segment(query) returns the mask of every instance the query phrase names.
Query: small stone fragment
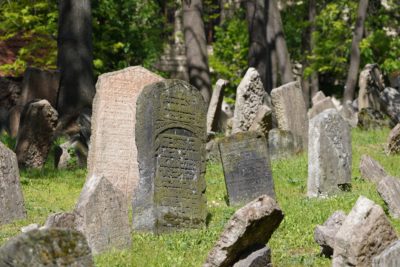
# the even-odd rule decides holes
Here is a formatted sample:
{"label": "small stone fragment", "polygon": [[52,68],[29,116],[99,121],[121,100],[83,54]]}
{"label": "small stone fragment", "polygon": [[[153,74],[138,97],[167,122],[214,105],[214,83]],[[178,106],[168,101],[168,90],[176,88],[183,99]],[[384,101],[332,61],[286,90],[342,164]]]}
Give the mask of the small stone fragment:
{"label": "small stone fragment", "polygon": [[333,256],[333,249],[335,240],[335,236],[337,233],[346,217],[346,214],[342,211],[336,211],[327,219],[323,225],[317,225],[314,231],[314,238],[315,242],[321,246],[321,253],[327,257]]}

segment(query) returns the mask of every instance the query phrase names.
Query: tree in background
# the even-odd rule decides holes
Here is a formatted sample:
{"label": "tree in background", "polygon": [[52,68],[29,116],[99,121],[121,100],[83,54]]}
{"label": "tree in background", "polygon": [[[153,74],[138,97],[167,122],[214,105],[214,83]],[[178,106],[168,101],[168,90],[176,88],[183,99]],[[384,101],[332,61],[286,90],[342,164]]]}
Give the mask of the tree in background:
{"label": "tree in background", "polygon": [[201,0],[183,0],[183,20],[186,52],[190,83],[198,89],[202,95],[208,106],[208,104],[211,98],[211,82],[208,63],[207,46],[204,25],[202,17],[203,13],[203,6]]}
{"label": "tree in background", "polygon": [[61,117],[67,115],[79,113],[81,109],[91,107],[95,91],[92,67],[93,56],[92,53],[92,28],[91,5],[90,0],[59,0],[59,7],[58,54],[58,67],[60,71],[60,85],[58,93],[57,106],[57,110]]}

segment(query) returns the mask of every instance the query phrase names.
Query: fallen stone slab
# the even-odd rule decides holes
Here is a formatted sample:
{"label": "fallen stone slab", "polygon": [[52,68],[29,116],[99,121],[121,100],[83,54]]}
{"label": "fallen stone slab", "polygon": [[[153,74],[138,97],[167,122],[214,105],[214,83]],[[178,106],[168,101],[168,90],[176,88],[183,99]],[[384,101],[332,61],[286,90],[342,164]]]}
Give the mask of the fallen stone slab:
{"label": "fallen stone slab", "polygon": [[233,267],[272,267],[271,258],[271,250],[268,246],[264,246],[264,247],[251,253],[251,254],[240,260],[233,265]]}
{"label": "fallen stone slab", "polygon": [[388,267],[396,267],[400,266],[400,240],[397,240],[397,241],[393,243],[377,256],[373,258],[372,265],[372,267],[383,267],[381,266]]}
{"label": "fallen stone slab", "polygon": [[93,267],[94,264],[91,252],[85,237],[78,231],[68,229],[52,228],[54,229],[33,230],[18,236],[9,241],[0,248],[0,266],[53,266]]}
{"label": "fallen stone slab", "polygon": [[275,230],[277,229],[284,216],[276,201],[266,195],[264,195],[259,197],[237,211],[227,223],[224,230],[216,244],[209,254],[207,259],[203,267],[225,267],[232,266],[241,259],[242,256],[250,254],[252,248],[258,249],[266,244]]}
{"label": "fallen stone slab", "polygon": [[399,179],[394,177],[386,176],[379,182],[377,186],[377,190],[380,195],[389,208],[389,212],[393,218],[400,218],[400,181]]}
{"label": "fallen stone slab", "polygon": [[380,164],[369,156],[367,155],[362,155],[360,162],[359,169],[361,174],[361,178],[367,180],[376,184],[380,182],[380,180],[387,176],[386,172]]}
{"label": "fallen stone slab", "polygon": [[332,267],[347,266],[371,266],[373,257],[379,254],[393,242],[398,239],[395,229],[391,225],[382,208],[364,196],[360,196],[343,223],[335,237],[335,241]]}
{"label": "fallen stone slab", "polygon": [[342,211],[336,211],[327,219],[323,225],[317,225],[314,231],[314,238],[315,242],[319,244],[321,248],[321,253],[327,257],[333,256],[333,251],[335,239],[336,234],[342,225],[347,215]]}
{"label": "fallen stone slab", "polygon": [[400,153],[400,123],[399,123],[392,129],[388,137],[387,144],[387,154],[390,155],[396,154]]}

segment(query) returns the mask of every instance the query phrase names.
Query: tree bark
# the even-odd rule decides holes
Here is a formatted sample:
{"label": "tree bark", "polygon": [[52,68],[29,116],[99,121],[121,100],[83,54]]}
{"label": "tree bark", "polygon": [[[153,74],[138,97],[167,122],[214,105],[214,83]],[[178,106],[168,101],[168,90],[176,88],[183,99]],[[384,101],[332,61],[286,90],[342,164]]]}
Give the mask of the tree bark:
{"label": "tree bark", "polygon": [[274,16],[273,22],[273,26],[275,30],[275,43],[279,69],[281,81],[282,84],[288,83],[294,81],[293,72],[289,54],[286,43],[284,35],[283,27],[280,12],[277,3],[277,1],[273,0],[268,0],[271,11]]}
{"label": "tree bark", "polygon": [[364,23],[366,18],[368,5],[369,1],[367,0],[360,0],[358,8],[358,14],[353,36],[351,52],[350,65],[349,69],[346,83],[344,91],[343,103],[349,100],[352,101],[354,97],[355,89],[360,62],[360,52],[359,45],[363,37],[364,29]]}
{"label": "tree bark", "polygon": [[60,84],[57,101],[57,110],[60,116],[79,113],[84,108],[91,108],[95,91],[92,67],[92,62],[93,58],[92,51],[92,30],[91,7],[90,0],[59,0],[59,7],[58,44],[58,65],[60,72]]}
{"label": "tree bark", "polygon": [[266,11],[265,0],[246,0],[246,18],[248,23],[249,41],[250,41],[248,59],[249,67],[254,67],[259,73],[265,89],[269,93],[272,87],[269,83],[267,77],[267,62],[269,61],[269,57],[267,52],[266,25]]}
{"label": "tree bark", "polygon": [[202,18],[203,11],[202,0],[183,0],[183,20],[185,41],[189,79],[190,83],[198,89],[202,95],[208,106],[211,96],[211,82],[208,63],[206,39],[203,19]]}
{"label": "tree bark", "polygon": [[267,10],[268,15],[266,29],[267,29],[266,34],[267,41],[268,47],[267,46],[269,57],[267,68],[268,71],[267,76],[267,82],[269,87],[267,89],[268,92],[272,91],[272,89],[276,88],[278,84],[278,62],[276,50],[275,26],[274,22],[275,18],[274,10],[272,1],[268,0]]}

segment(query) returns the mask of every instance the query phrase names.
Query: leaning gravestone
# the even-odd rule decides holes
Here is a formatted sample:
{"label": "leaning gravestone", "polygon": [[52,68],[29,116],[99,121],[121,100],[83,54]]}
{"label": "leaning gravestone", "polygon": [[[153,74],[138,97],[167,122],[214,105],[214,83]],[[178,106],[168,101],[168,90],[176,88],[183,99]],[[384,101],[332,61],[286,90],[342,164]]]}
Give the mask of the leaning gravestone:
{"label": "leaning gravestone", "polygon": [[16,155],[9,149],[5,145],[0,142],[0,210],[0,225],[6,224],[11,222],[17,219],[21,219],[25,218],[26,214],[24,206],[24,202],[21,188],[19,178],[19,173]]}
{"label": "leaning gravestone", "polygon": [[84,236],[80,232],[73,230],[57,228],[52,229],[34,230],[22,234],[9,241],[0,248],[0,266],[30,267],[39,266],[63,266],[86,267],[93,267],[94,263],[90,249]]}
{"label": "leaning gravestone", "polygon": [[353,266],[371,266],[373,258],[378,255],[394,242],[398,239],[394,228],[393,228],[381,207],[365,197],[360,196],[340,228],[335,237],[333,260],[332,267]]}
{"label": "leaning gravestone", "polygon": [[304,100],[302,93],[301,86],[299,82],[292,82],[284,85],[278,88],[273,89],[271,93],[272,102],[274,106],[275,111],[278,123],[278,128],[282,130],[290,131],[296,136],[300,137],[302,144],[303,149],[307,150],[308,140],[308,122],[306,106]]}
{"label": "leaning gravestone", "polygon": [[218,131],[218,120],[220,117],[221,110],[224,93],[224,88],[228,85],[228,81],[221,79],[219,79],[216,84],[213,91],[212,98],[211,98],[207,113],[207,133],[213,131]]}
{"label": "leaning gravestone", "polygon": [[75,215],[74,223],[77,230],[84,234],[93,253],[96,254],[112,248],[125,248],[129,246],[131,241],[129,220],[128,213],[128,208],[126,200],[121,191],[114,186],[110,181],[103,176],[93,176],[87,180],[83,188],[79,199],[74,211]]}
{"label": "leaning gravestone", "polygon": [[198,90],[187,83],[179,80],[166,80],[145,87],[137,101],[136,140],[138,156],[140,178],[139,185],[133,196],[133,225],[136,230],[146,230],[156,232],[165,232],[187,228],[202,228],[206,222],[205,171],[206,115],[206,106],[202,97]]}
{"label": "leaning gravestone", "polygon": [[387,148],[386,150],[388,155],[396,154],[400,153],[400,123],[399,123],[392,129],[388,137],[387,144]]}
{"label": "leaning gravestone", "polygon": [[39,168],[43,167],[49,153],[56,128],[58,120],[58,113],[50,104],[47,100],[34,100],[27,104],[24,109],[21,116],[20,127],[17,137],[16,144],[16,149],[15,149],[19,165],[23,167],[34,168]]}
{"label": "leaning gravestone", "polygon": [[249,68],[246,73],[239,85],[237,91],[234,114],[233,120],[232,133],[235,133],[244,131],[248,131],[252,125],[255,118],[257,112],[263,103],[264,98],[269,98],[268,94],[265,91],[259,74],[255,68]]}
{"label": "leaning gravestone", "polygon": [[104,74],[99,76],[96,88],[96,94],[93,102],[92,125],[92,131],[88,159],[88,178],[93,175],[100,176],[104,176],[111,181],[116,188],[123,192],[129,202],[132,196],[133,191],[137,184],[139,179],[137,160],[137,151],[135,143],[136,101],[144,86],[154,82],[162,80],[162,78],[140,66],[134,66],[118,71]]}
{"label": "leaning gravestone", "polygon": [[381,266],[388,267],[396,267],[400,266],[400,240],[398,240],[385,249],[382,253],[377,256],[373,258],[372,265],[372,267],[383,267]]}
{"label": "leaning gravestone", "polygon": [[342,187],[346,187],[351,181],[352,153],[351,142],[351,138],[349,126],[335,109],[328,109],[315,117],[310,121],[309,134],[308,176],[308,196],[313,197],[325,196],[336,193]]}
{"label": "leaning gravestone", "polygon": [[378,184],[383,178],[387,176],[387,174],[383,167],[376,161],[374,159],[367,155],[362,155],[361,158],[359,166],[359,170],[362,178],[371,182]]}
{"label": "leaning gravestone", "polygon": [[241,132],[225,138],[219,142],[219,146],[229,201],[229,205],[242,205],[247,203],[261,195],[268,195],[275,199],[274,185],[270,163],[267,141],[261,133],[255,132]]}
{"label": "leaning gravestone", "polygon": [[377,190],[380,195],[384,201],[387,205],[390,213],[392,217],[397,219],[400,218],[400,182],[399,178],[387,176],[383,178],[382,178],[380,182],[377,184]]}

